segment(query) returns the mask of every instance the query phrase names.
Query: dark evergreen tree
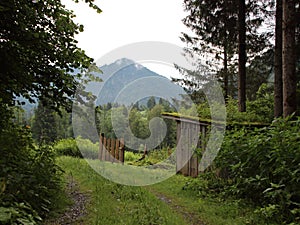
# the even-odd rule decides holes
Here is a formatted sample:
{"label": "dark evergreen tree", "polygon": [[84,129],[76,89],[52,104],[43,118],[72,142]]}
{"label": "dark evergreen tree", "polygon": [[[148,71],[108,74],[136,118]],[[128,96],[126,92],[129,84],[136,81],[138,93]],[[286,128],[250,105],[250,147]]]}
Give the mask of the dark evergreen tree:
{"label": "dark evergreen tree", "polygon": [[[217,73],[219,78],[223,84],[225,96],[228,96],[229,90],[229,75],[228,71],[230,66],[233,64],[232,58],[237,47],[236,41],[237,39],[237,28],[236,26],[237,22],[236,5],[235,1],[207,1],[203,0],[193,1],[188,0],[184,1],[185,9],[190,14],[182,22],[195,33],[195,37],[185,34],[184,32],[181,39],[191,47],[185,49],[188,54],[204,56],[211,58],[199,63],[208,65],[204,69],[208,69],[215,74]],[[223,68],[215,70],[215,64],[221,63],[217,61],[223,61]],[[199,80],[204,79],[199,76],[207,76],[208,75],[201,72],[203,68],[202,68],[197,72]],[[215,56],[215,60],[211,59]]]}
{"label": "dark evergreen tree", "polygon": [[[252,59],[261,53],[268,45],[268,33],[258,33],[258,29],[270,15],[267,9],[268,1],[244,1],[243,19],[242,27],[238,25],[239,13],[239,0],[220,0],[216,1],[196,0],[185,0],[184,3],[185,10],[188,12],[188,16],[183,20],[184,24],[193,31],[193,35],[183,33],[181,40],[188,44],[185,53],[199,59],[198,64],[198,71],[189,71],[182,68],[180,72],[184,74],[185,85],[197,90],[197,87],[201,86],[209,81],[209,77],[218,78],[223,84],[225,98],[229,95],[236,97],[235,91],[238,87],[236,77],[238,73],[237,62],[238,51],[239,27],[247,38],[243,38],[243,47],[247,52],[248,56]],[[243,55],[241,64],[245,64],[247,58]],[[246,69],[242,70],[244,75]],[[182,82],[181,79],[176,81]],[[243,78],[241,84],[244,83]],[[247,49],[244,48],[247,44]],[[243,85],[242,89],[246,88]]]}
{"label": "dark evergreen tree", "polygon": [[156,104],[156,101],[154,96],[152,96],[148,99],[147,104],[148,109],[152,109]]}
{"label": "dark evergreen tree", "polygon": [[270,83],[270,78],[273,76],[274,72],[274,49],[270,49],[264,53],[260,56],[256,56],[251,62],[249,66],[247,68],[247,72],[248,76],[246,84],[246,95],[248,100],[252,101],[256,99],[256,94],[262,84],[266,83]]}
{"label": "dark evergreen tree", "polygon": [[37,109],[35,110],[35,114],[32,126],[32,130],[33,138],[40,144],[44,143],[48,144],[54,142],[57,138],[57,124],[55,118],[55,111],[52,109],[47,105],[43,105],[43,103],[39,102]]}

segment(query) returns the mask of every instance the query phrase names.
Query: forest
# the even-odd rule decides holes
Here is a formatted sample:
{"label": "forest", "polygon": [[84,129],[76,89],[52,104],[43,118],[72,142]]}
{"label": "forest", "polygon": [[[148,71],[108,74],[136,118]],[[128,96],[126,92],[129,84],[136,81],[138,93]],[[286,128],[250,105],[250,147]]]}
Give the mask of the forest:
{"label": "forest", "polygon": [[[187,56],[191,56],[198,68],[194,71],[175,65],[182,77],[172,79],[173,83],[181,86],[187,92],[180,101],[185,102],[185,98],[191,98],[194,104],[189,106],[153,96],[128,106],[112,103],[94,105],[95,96],[83,89],[85,84],[100,79],[92,74],[96,71],[101,72],[93,59],[77,46],[76,34],[84,32],[84,26],[74,22],[75,15],[58,0],[31,1],[25,0],[7,0],[0,2],[0,204],[0,224],[201,224],[300,224],[300,17],[300,3],[296,0],[247,1],[243,0],[181,0],[187,16],[181,21],[191,32],[181,33],[180,39],[186,46],[182,52]],[[163,113],[179,113],[176,106],[181,105],[180,114],[194,119],[212,121],[210,104],[205,94],[215,80],[221,84],[226,106],[226,132],[219,152],[212,164],[196,178],[188,178],[179,174],[163,182],[145,187],[133,187],[114,183],[96,174],[86,163],[95,165],[98,161],[99,139],[92,138],[83,121],[72,114],[74,98],[80,93],[81,104],[92,105],[98,137],[103,134],[108,138],[119,138],[120,134],[125,140],[125,164],[139,168],[159,164],[176,151],[177,135],[176,122],[161,117]],[[69,193],[81,192],[89,201],[85,206],[84,215],[78,220],[58,222],[61,215],[76,202]],[[150,136],[149,122],[158,116],[167,128],[166,136],[161,136],[160,130],[153,130],[156,140],[162,140],[156,148],[145,151],[147,144],[142,141]],[[84,0],[89,7],[101,15],[102,10],[91,0]],[[85,135],[75,136],[72,123],[82,130]],[[25,110],[26,102],[34,104],[34,110],[30,114]],[[195,153],[201,159],[205,150],[200,148]],[[163,169],[169,167],[167,163],[159,166]],[[129,132],[139,139],[130,139]],[[116,166],[107,162],[108,168]]]}

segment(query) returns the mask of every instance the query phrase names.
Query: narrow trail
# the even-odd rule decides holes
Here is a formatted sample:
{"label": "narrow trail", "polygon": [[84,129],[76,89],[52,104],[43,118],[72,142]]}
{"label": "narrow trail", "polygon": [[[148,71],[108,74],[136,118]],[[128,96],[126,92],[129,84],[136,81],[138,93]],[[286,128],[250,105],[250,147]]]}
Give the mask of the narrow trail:
{"label": "narrow trail", "polygon": [[[45,225],[89,225],[83,220],[84,216],[88,213],[86,207],[88,203],[89,205],[90,200],[89,195],[80,191],[80,184],[73,179],[72,177],[68,177],[66,187],[66,191],[70,198],[72,199],[73,203],[62,215],[57,218],[52,220],[46,221]],[[156,191],[152,189],[146,188],[146,190],[155,195],[159,201],[166,203],[171,209],[182,217],[187,223],[183,225],[206,225],[197,215],[190,211],[185,207],[179,204],[174,198],[165,196],[165,195]]]}
{"label": "narrow trail", "polygon": [[73,203],[62,215],[55,219],[46,222],[46,225],[75,225],[73,224],[80,225],[86,225],[82,219],[87,213],[86,207],[89,202],[89,197],[87,194],[80,192],[79,188],[79,184],[71,177],[68,177],[67,182],[68,180],[66,187],[66,192],[69,196]]}
{"label": "narrow trail", "polygon": [[152,188],[151,190],[147,189],[149,191],[155,195],[158,199],[164,202],[173,210],[177,213],[181,215],[187,223],[186,225],[206,225],[198,216],[191,212],[190,212],[184,207],[178,204],[175,200],[155,191]]}

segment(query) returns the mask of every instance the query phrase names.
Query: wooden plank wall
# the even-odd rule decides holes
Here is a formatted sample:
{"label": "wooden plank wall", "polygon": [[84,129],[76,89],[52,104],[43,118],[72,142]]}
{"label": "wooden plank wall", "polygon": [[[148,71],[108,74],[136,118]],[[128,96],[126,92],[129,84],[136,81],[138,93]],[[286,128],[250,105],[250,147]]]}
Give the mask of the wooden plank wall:
{"label": "wooden plank wall", "polygon": [[122,137],[119,141],[119,139],[110,139],[105,137],[104,134],[102,134],[100,135],[99,144],[99,150],[98,159],[102,161],[106,161],[118,163],[124,163],[124,153],[125,155],[124,148],[124,140]]}
{"label": "wooden plank wall", "polygon": [[176,169],[177,173],[180,173],[186,176],[197,177],[199,173],[199,162],[200,160],[195,152],[195,149],[200,147],[203,151],[205,148],[205,139],[207,130],[207,126],[195,123],[190,123],[181,121],[177,121],[177,138],[176,161]]}

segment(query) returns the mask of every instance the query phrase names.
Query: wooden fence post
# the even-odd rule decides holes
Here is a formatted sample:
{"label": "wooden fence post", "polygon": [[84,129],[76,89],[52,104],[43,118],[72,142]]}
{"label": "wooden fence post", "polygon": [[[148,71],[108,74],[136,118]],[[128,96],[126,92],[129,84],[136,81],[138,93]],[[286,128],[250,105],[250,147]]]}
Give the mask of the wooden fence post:
{"label": "wooden fence post", "polygon": [[107,141],[105,137],[103,137],[103,149],[102,160],[105,161],[106,159],[107,152],[106,141]]}
{"label": "wooden fence post", "polygon": [[119,139],[121,140],[115,139],[107,139],[104,135],[102,132],[99,138],[99,146],[98,159],[102,161],[119,162],[124,163],[125,154],[124,151],[124,138]]}
{"label": "wooden fence post", "polygon": [[145,144],[144,147],[144,154],[142,155],[146,156],[148,154],[147,151],[147,144]]}
{"label": "wooden fence post", "polygon": [[98,159],[100,160],[104,159],[102,158],[103,154],[103,143],[104,135],[105,134],[101,133],[99,139],[99,146]]}
{"label": "wooden fence post", "polygon": [[111,152],[110,150],[111,154],[110,153],[111,157],[111,160],[109,161],[114,162],[115,160],[115,148],[116,140],[115,139],[111,139]]}
{"label": "wooden fence post", "polygon": [[125,156],[124,146],[125,146],[124,142],[124,138],[121,138],[120,140],[119,155],[119,161],[123,164],[124,164]]}
{"label": "wooden fence post", "polygon": [[106,143],[107,149],[107,154],[108,152],[106,159],[106,161],[111,161],[112,156],[111,155],[111,146],[110,148],[111,144],[111,139],[107,139],[107,145]]}
{"label": "wooden fence post", "polygon": [[120,143],[118,139],[116,140],[115,153],[115,157],[116,163],[119,159],[119,149]]}

